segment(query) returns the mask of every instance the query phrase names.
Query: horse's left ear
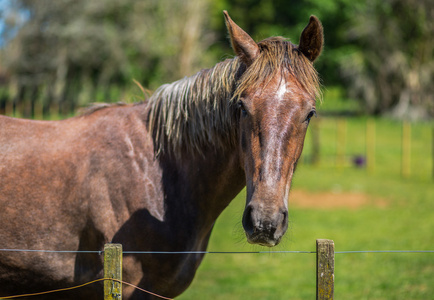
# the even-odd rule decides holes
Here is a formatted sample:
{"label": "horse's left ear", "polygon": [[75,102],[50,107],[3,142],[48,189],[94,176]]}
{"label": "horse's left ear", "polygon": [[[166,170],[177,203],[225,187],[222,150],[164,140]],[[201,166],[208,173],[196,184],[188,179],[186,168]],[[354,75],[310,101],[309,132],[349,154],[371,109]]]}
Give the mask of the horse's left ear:
{"label": "horse's left ear", "polygon": [[308,25],[304,29],[300,37],[299,50],[312,62],[316,60],[321,53],[323,46],[324,40],[323,31],[323,27],[319,19],[315,16],[311,16]]}
{"label": "horse's left ear", "polygon": [[259,48],[256,42],[242,29],[231,19],[227,12],[228,11],[223,11],[225,18],[227,28],[230,36],[232,47],[235,52],[245,64],[249,65],[256,59],[260,52]]}

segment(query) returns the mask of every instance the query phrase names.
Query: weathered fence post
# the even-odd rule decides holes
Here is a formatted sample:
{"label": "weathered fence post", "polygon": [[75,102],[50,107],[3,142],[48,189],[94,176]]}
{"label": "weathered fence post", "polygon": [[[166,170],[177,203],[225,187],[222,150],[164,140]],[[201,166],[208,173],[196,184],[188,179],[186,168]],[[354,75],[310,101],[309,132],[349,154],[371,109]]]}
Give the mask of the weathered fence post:
{"label": "weathered fence post", "polygon": [[[104,248],[104,278],[111,278],[119,280],[122,280],[122,244],[106,244]],[[122,285],[119,281],[104,280],[104,300],[118,300],[122,299]]]}
{"label": "weathered fence post", "polygon": [[409,122],[405,121],[404,121],[402,125],[402,159],[401,168],[402,178],[406,178],[410,177],[411,167],[411,126]]}
{"label": "weathered fence post", "polygon": [[366,163],[367,169],[369,173],[374,173],[375,167],[375,146],[376,140],[375,142],[376,137],[375,120],[371,119],[367,119],[366,132]]}
{"label": "weathered fence post", "polygon": [[317,283],[316,300],[326,300],[334,299],[334,242],[331,240],[321,239],[317,239],[316,242],[317,269]]}
{"label": "weathered fence post", "polygon": [[320,120],[315,120],[315,122],[313,122],[311,127],[308,127],[312,130],[310,130],[312,137],[312,149],[311,160],[311,164],[315,166],[318,166],[320,162],[320,130],[319,123],[320,125]]}
{"label": "weathered fence post", "polygon": [[336,163],[337,167],[340,168],[344,167],[345,163],[345,156],[346,140],[347,124],[346,119],[337,119],[337,124],[336,153],[337,154]]}

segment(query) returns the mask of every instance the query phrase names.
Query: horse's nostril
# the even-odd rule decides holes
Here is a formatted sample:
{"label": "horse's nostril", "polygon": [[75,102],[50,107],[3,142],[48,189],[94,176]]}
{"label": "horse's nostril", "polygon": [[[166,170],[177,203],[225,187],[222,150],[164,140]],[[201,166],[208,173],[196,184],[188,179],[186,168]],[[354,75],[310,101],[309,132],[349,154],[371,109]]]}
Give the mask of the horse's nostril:
{"label": "horse's nostril", "polygon": [[288,211],[283,211],[281,214],[281,218],[280,229],[282,233],[281,234],[283,235],[287,229],[288,227]]}
{"label": "horse's nostril", "polygon": [[285,211],[281,213],[283,214],[282,226],[285,226],[288,221],[288,213],[289,212]]}
{"label": "horse's nostril", "polygon": [[248,206],[247,206],[244,212],[243,219],[243,221],[242,221],[245,232],[250,235],[253,234],[254,230],[253,216],[252,213],[253,209],[250,205]]}

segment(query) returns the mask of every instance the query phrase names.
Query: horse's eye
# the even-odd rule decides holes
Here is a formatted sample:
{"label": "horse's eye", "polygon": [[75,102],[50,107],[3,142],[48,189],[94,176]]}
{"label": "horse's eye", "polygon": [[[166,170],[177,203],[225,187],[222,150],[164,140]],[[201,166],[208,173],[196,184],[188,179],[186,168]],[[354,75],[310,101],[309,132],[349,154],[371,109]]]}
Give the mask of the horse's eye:
{"label": "horse's eye", "polygon": [[240,110],[243,117],[246,117],[247,115],[247,110],[246,110],[244,105],[242,101],[241,100],[237,102],[238,107]]}
{"label": "horse's eye", "polygon": [[315,116],[316,118],[316,112],[317,111],[313,110],[311,111],[310,111],[306,119],[306,123],[307,122],[309,123],[312,117]]}

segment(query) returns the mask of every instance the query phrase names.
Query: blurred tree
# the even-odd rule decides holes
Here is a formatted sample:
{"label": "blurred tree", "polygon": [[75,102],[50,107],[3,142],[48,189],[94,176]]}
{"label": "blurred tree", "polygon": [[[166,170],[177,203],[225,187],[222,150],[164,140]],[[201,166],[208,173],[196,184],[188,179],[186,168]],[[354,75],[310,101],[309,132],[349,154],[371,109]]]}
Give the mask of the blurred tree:
{"label": "blurred tree", "polygon": [[47,99],[46,104],[56,103],[68,112],[81,102],[94,101],[101,97],[100,92],[104,91],[103,100],[108,101],[110,86],[123,86],[130,85],[133,78],[145,85],[155,88],[164,81],[172,81],[182,76],[192,74],[206,60],[206,55],[200,55],[213,41],[213,35],[209,33],[205,22],[210,0],[152,0],[148,1],[130,0],[95,0],[91,1],[79,0],[16,0],[12,8],[14,12],[26,12],[27,20],[20,28],[17,35],[9,42],[4,51],[7,58],[3,63],[13,78],[10,83],[17,85],[11,89],[17,91],[14,101],[28,97],[28,90],[38,90],[32,95],[37,96],[43,91]]}
{"label": "blurred tree", "polygon": [[348,85],[350,96],[362,100],[367,113],[374,114],[388,114],[398,118],[406,118],[419,119],[434,115],[434,2],[430,0],[388,0],[384,1],[370,0],[365,3],[367,4],[352,12],[351,24],[346,31],[349,42],[356,46],[352,54],[342,58],[340,62],[342,74]]}

